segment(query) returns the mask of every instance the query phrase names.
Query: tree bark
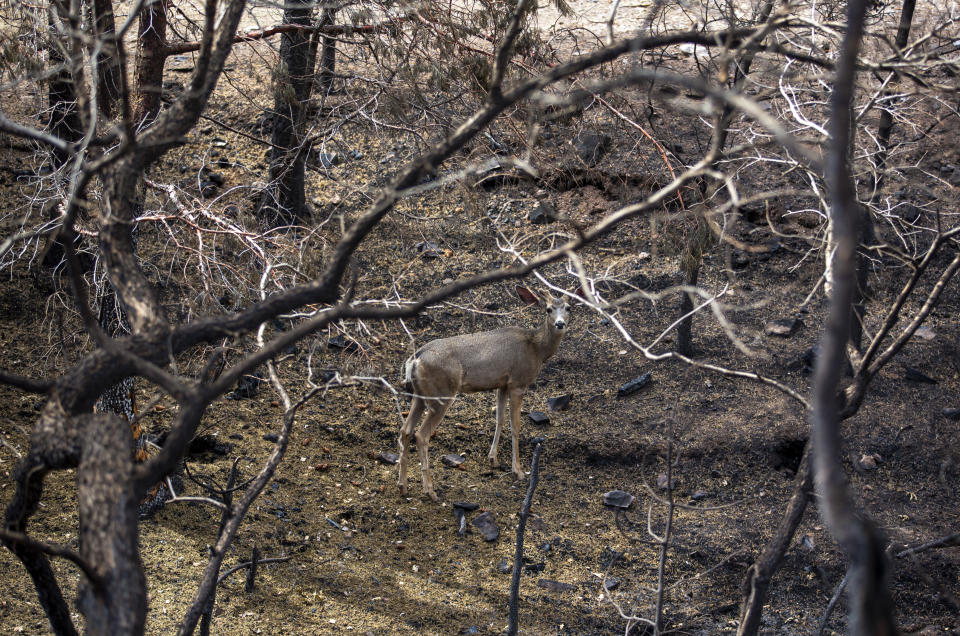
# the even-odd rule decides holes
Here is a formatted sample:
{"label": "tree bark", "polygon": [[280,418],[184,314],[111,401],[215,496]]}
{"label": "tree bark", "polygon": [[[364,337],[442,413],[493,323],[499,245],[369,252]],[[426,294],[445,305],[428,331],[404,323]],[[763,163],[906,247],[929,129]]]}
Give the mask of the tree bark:
{"label": "tree bark", "polygon": [[[310,58],[310,38],[308,29],[299,29],[282,34],[279,65],[274,94],[272,145],[270,153],[269,182],[259,201],[257,215],[263,227],[274,227],[293,224],[307,217],[307,212],[304,187],[306,158],[309,150],[303,137],[307,108],[313,82],[312,70],[313,62]],[[314,4],[310,0],[288,0],[284,14],[284,23],[310,26]]]}
{"label": "tree bark", "polygon": [[166,49],[167,12],[169,0],[148,0],[141,10],[139,17],[135,72],[134,125],[138,126],[154,121],[160,110],[162,88],[163,70],[167,54]]}
{"label": "tree bark", "polygon": [[115,25],[115,17],[111,0],[91,0],[92,31],[96,36],[102,48],[96,58],[96,64],[98,76],[97,95],[97,105],[101,113],[109,118],[113,113],[115,104],[119,100],[121,92],[121,67]]}
{"label": "tree bark", "polygon": [[[51,0],[48,13],[48,23],[50,38],[49,49],[49,64],[54,71],[48,85],[48,100],[51,114],[49,128],[54,135],[72,144],[80,140],[83,135],[83,125],[78,111],[77,94],[69,52],[65,45],[69,40],[69,36],[60,29],[76,29],[76,24],[69,19],[69,7],[61,0]],[[51,153],[55,169],[63,166],[71,157],[71,152],[56,149]]]}
{"label": "tree bark", "polygon": [[888,565],[884,554],[882,537],[869,520],[858,514],[856,505],[848,490],[841,462],[840,411],[840,383],[856,290],[857,250],[861,237],[863,218],[859,209],[849,163],[849,141],[852,135],[850,112],[854,91],[857,56],[863,31],[867,0],[850,0],[847,10],[847,27],[840,50],[830,105],[829,129],[831,141],[826,167],[831,201],[831,229],[835,251],[833,258],[833,283],[830,310],[821,340],[813,383],[810,419],[813,444],[815,482],[820,499],[820,511],[831,533],[850,560],[850,633],[868,635],[897,634],[892,603],[885,582]]}

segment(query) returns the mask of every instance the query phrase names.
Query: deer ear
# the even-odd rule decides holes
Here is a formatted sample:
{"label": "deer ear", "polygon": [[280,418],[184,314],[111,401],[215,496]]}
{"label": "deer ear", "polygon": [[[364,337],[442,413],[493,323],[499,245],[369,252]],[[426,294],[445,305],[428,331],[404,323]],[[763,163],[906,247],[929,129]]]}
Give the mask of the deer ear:
{"label": "deer ear", "polygon": [[535,294],[528,289],[522,286],[518,285],[515,288],[518,295],[522,300],[528,304],[536,304],[540,303],[540,298]]}

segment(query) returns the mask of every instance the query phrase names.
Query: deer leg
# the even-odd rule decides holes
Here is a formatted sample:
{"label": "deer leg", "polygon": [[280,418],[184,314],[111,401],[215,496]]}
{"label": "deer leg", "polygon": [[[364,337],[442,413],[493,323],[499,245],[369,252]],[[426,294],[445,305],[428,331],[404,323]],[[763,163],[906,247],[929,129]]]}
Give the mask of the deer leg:
{"label": "deer leg", "polygon": [[512,445],[512,472],[516,475],[518,479],[524,479],[525,475],[519,464],[519,457],[518,440],[521,422],[520,409],[525,389],[515,389],[510,391],[510,407],[511,423]]}
{"label": "deer leg", "polygon": [[438,497],[435,492],[432,483],[428,450],[429,442],[435,432],[447,409],[452,404],[452,399],[431,400],[427,407],[427,415],[423,424],[416,433],[415,437],[420,458],[423,486],[424,492],[434,501],[438,501]]}
{"label": "deer leg", "polygon": [[496,419],[496,425],[492,443],[488,457],[490,462],[493,466],[497,466],[497,457],[499,441],[505,418],[507,398],[507,393],[506,389],[502,388],[497,390]]}
{"label": "deer leg", "polygon": [[398,439],[400,455],[399,462],[399,473],[398,484],[401,495],[406,495],[407,475],[407,467],[409,459],[410,441],[413,431],[421,417],[424,411],[424,402],[422,398],[414,397],[412,401],[409,413],[407,418],[400,428]]}

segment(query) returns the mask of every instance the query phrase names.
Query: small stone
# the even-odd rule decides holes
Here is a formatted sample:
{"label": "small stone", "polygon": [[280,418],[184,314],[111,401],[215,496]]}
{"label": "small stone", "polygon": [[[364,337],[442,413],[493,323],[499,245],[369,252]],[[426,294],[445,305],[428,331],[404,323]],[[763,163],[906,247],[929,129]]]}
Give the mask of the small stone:
{"label": "small stone", "polygon": [[652,377],[652,373],[648,372],[620,386],[617,393],[618,398],[626,397],[635,393],[641,389],[649,383]]}
{"label": "small stone", "polygon": [[797,319],[779,319],[768,323],[764,327],[764,332],[768,335],[786,338],[792,336],[803,322]]}
{"label": "small stone", "polygon": [[495,541],[498,538],[500,531],[494,520],[492,512],[486,511],[478,516],[472,521],[472,525],[478,529],[485,540],[489,542]]}
{"label": "small stone", "polygon": [[429,241],[416,243],[415,247],[416,251],[420,254],[422,259],[427,260],[432,260],[440,257],[442,253],[436,243]]}
{"label": "small stone", "polygon": [[275,443],[279,440],[279,436],[277,434],[273,433],[268,433],[263,435],[263,439],[269,442]]}
{"label": "small stone", "polygon": [[568,409],[572,398],[572,394],[565,394],[565,395],[549,398],[547,400],[548,407],[552,411],[563,411]]}
{"label": "small stone", "polygon": [[878,454],[874,453],[872,454],[863,454],[858,462],[858,466],[861,470],[868,471],[877,470],[878,464],[882,462],[882,457]]}
{"label": "small stone", "polygon": [[397,454],[390,452],[380,452],[377,456],[378,461],[382,463],[394,465],[399,461],[399,457]]}
{"label": "small stone", "polygon": [[510,574],[512,571],[512,565],[509,560],[505,557],[501,558],[496,567],[499,572],[503,574]]}
{"label": "small stone", "polygon": [[676,480],[669,480],[668,482],[668,477],[666,473],[660,473],[657,478],[657,487],[663,490],[673,490],[676,484]]}
{"label": "small stone", "polygon": [[603,582],[603,586],[606,591],[611,591],[617,588],[620,584],[620,580],[615,577],[607,577]]}
{"label": "small stone", "polygon": [[572,142],[581,161],[589,166],[595,165],[607,151],[611,144],[612,140],[610,136],[592,131],[584,131],[577,135]]}
{"label": "small stone", "polygon": [[809,552],[815,549],[815,545],[813,540],[810,536],[805,534],[802,537],[800,541],[800,547]]}
{"label": "small stone", "polygon": [[461,509],[465,511],[473,511],[479,508],[479,504],[471,502],[465,501],[457,501],[452,504],[454,508]]}
{"label": "small stone", "polygon": [[538,587],[554,592],[559,592],[574,591],[578,588],[574,585],[549,579],[540,579],[537,583]]}
{"label": "small stone", "polygon": [[557,212],[549,202],[545,201],[541,201],[528,213],[528,220],[534,224],[546,224],[557,220]]}
{"label": "small stone", "polygon": [[217,191],[218,187],[214,182],[210,181],[203,181],[200,185],[200,193],[203,198],[209,198],[215,195]]}
{"label": "small stone", "polygon": [[455,519],[456,519],[458,528],[457,532],[458,536],[463,537],[466,532],[466,516],[465,511],[461,508],[454,507],[453,511]]}
{"label": "small stone", "polygon": [[915,336],[927,341],[935,339],[936,334],[930,327],[926,326],[920,326],[915,332]]}
{"label": "small stone", "polygon": [[340,164],[343,160],[338,153],[328,153],[320,152],[318,155],[318,161],[323,168],[330,168]]}
{"label": "small stone", "polygon": [[613,490],[603,494],[603,503],[606,505],[625,509],[630,507],[635,499],[635,497],[629,493],[621,490]]}
{"label": "small stone", "polygon": [[549,425],[550,421],[548,416],[545,413],[537,411],[533,411],[528,413],[528,417],[533,424],[540,426]]}
{"label": "small stone", "polygon": [[348,339],[341,335],[337,335],[330,339],[327,344],[329,349],[339,349],[348,352],[357,352],[360,348],[358,343],[352,339]]}
{"label": "small stone", "polygon": [[956,421],[960,420],[960,408],[944,408],[942,411],[943,416],[951,420]]}
{"label": "small stone", "polygon": [[937,381],[914,367],[904,366],[904,376],[906,380],[921,383],[937,384]]}
{"label": "small stone", "polygon": [[441,459],[444,464],[449,467],[457,467],[464,463],[465,457],[461,455],[457,454],[450,454],[444,455]]}
{"label": "small stone", "polygon": [[700,501],[705,499],[709,496],[707,492],[699,490],[692,494],[691,499],[694,501]]}

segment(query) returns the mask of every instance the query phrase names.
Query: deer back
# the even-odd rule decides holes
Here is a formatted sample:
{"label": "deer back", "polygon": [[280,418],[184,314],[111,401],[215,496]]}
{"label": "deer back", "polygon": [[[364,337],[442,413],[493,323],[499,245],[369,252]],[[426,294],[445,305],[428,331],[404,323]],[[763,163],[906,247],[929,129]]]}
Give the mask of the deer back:
{"label": "deer back", "polygon": [[475,392],[511,387],[526,387],[536,378],[545,358],[537,331],[518,327],[508,327],[490,331],[456,336],[432,341],[423,347],[415,354],[416,368],[412,378],[418,393],[426,395],[451,395],[457,392]]}

